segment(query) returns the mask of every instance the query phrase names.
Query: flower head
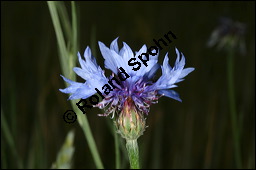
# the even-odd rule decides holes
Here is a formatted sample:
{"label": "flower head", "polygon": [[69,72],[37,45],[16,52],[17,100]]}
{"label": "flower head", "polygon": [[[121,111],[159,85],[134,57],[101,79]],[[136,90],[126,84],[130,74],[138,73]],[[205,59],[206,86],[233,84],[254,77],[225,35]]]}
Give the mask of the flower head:
{"label": "flower head", "polygon": [[[145,44],[138,52],[134,54],[130,47],[125,42],[120,50],[117,43],[118,37],[111,44],[109,49],[101,42],[98,43],[104,60],[105,68],[110,70],[114,73],[110,76],[106,77],[103,70],[97,63],[95,59],[92,55],[89,47],[87,47],[84,53],[84,60],[78,52],[79,61],[81,68],[76,67],[72,70],[87,82],[81,83],[72,81],[62,76],[64,80],[70,84],[70,86],[64,89],[60,89],[61,92],[66,93],[71,93],[70,100],[75,99],[86,99],[98,92],[94,89],[98,89],[104,97],[104,100],[93,106],[101,108],[106,108],[105,114],[106,116],[110,114],[114,115],[119,113],[124,115],[125,107],[130,107],[143,114],[148,114],[150,105],[156,103],[161,96],[165,96],[176,100],[181,101],[178,93],[170,89],[177,87],[176,83],[183,81],[185,76],[194,70],[194,68],[184,68],[185,64],[185,56],[176,49],[177,58],[174,67],[170,67],[169,62],[168,54],[166,54],[162,65],[158,65],[158,53],[154,56],[149,54],[146,65],[138,62],[139,61],[139,56],[143,53],[147,53],[147,48]],[[140,65],[139,69],[135,69],[127,64],[132,58]],[[158,80],[152,81],[153,78],[160,67],[162,70],[162,74]],[[125,78],[120,75],[120,67],[129,76]],[[113,78],[116,81],[111,81],[112,88],[108,85]]]}

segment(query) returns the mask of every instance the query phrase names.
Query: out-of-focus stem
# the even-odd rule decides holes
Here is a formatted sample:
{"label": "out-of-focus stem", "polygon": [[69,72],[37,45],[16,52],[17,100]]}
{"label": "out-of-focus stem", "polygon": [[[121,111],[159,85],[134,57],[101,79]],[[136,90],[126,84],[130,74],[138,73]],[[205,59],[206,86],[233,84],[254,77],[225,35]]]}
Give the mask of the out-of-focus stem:
{"label": "out-of-focus stem", "polygon": [[86,114],[83,114],[78,108],[75,100],[72,100],[71,103],[74,110],[77,114],[78,118],[78,121],[80,125],[83,130],[85,137],[89,146],[89,148],[93,157],[95,164],[97,168],[98,169],[102,169],[104,168],[97,148],[96,143],[92,134],[91,130]]}
{"label": "out-of-focus stem", "polygon": [[[75,80],[75,76],[74,72],[69,71],[75,66],[77,46],[78,45],[77,41],[78,35],[77,28],[78,30],[77,23],[76,7],[74,2],[71,3],[72,9],[72,34],[73,38],[68,40],[68,42],[72,44],[71,45],[73,48],[73,52],[71,49],[67,49],[66,43],[64,39],[64,33],[60,23],[61,23],[59,17],[59,12],[57,11],[57,7],[59,3],[52,1],[48,1],[47,3],[48,5],[56,35],[59,49],[60,53],[60,59],[62,71],[62,74],[66,77],[71,77],[72,80]],[[96,145],[95,141],[92,134],[88,120],[86,115],[81,113],[81,111],[77,108],[76,103],[76,101],[72,100],[71,103],[74,110],[78,115],[78,121],[83,131],[87,141],[94,160],[95,164],[98,169],[103,169],[103,165],[100,158]],[[64,21],[64,23],[69,23],[67,18],[62,18]],[[60,6],[64,7],[64,4]],[[65,34],[68,35],[68,33]]]}
{"label": "out-of-focus stem", "polygon": [[229,103],[231,122],[232,128],[232,132],[234,144],[235,157],[236,167],[240,169],[242,165],[241,159],[240,144],[239,130],[237,116],[235,100],[234,80],[234,76],[233,72],[234,68],[234,52],[233,54],[234,49],[232,48],[230,48],[228,52],[227,61],[227,75],[228,91]]}

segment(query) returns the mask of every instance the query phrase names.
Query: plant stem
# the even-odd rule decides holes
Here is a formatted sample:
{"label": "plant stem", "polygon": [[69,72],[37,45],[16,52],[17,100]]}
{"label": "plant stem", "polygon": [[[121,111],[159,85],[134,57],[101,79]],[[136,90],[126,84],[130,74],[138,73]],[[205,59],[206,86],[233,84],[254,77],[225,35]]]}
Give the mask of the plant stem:
{"label": "plant stem", "polygon": [[114,125],[113,128],[114,135],[115,145],[115,157],[116,161],[115,159],[116,163],[116,169],[120,169],[120,155],[119,142],[118,135],[116,131],[116,127]]}
{"label": "plant stem", "polygon": [[82,113],[78,108],[76,104],[77,101],[76,100],[72,100],[71,103],[74,110],[77,114],[77,117],[79,124],[81,127],[83,131],[88,144],[90,150],[92,155],[97,169],[104,169],[99,153],[97,148],[96,143],[92,134],[91,130],[87,117],[87,115]]}
{"label": "plant stem", "polygon": [[72,41],[73,49],[73,54],[76,54],[78,49],[77,48],[78,41],[77,39],[78,35],[77,30],[78,30],[77,25],[77,17],[76,12],[77,14],[76,9],[75,2],[73,1],[71,1],[72,13],[72,34],[73,40],[72,38],[73,43]]}
{"label": "plant stem", "polygon": [[240,143],[239,130],[237,116],[235,100],[235,96],[234,83],[233,77],[234,57],[233,48],[230,48],[227,59],[227,75],[228,87],[228,91],[229,103],[231,120],[232,128],[232,132],[234,144],[235,156],[236,167],[240,169],[242,164],[241,161]]}
{"label": "plant stem", "polygon": [[126,142],[126,146],[128,153],[128,155],[130,163],[130,168],[133,169],[139,169],[139,151],[137,141],[137,139],[132,140],[128,140],[127,138]]}

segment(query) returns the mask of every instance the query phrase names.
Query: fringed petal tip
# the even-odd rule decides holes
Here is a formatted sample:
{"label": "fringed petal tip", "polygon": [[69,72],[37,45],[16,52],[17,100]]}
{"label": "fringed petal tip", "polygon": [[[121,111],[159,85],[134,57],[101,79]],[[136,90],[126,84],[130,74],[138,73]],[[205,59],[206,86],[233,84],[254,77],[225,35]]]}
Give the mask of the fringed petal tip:
{"label": "fringed petal tip", "polygon": [[182,102],[182,101],[179,95],[176,91],[172,90],[169,90],[166,89],[162,90],[158,90],[158,94],[161,95],[174,99],[180,102]]}

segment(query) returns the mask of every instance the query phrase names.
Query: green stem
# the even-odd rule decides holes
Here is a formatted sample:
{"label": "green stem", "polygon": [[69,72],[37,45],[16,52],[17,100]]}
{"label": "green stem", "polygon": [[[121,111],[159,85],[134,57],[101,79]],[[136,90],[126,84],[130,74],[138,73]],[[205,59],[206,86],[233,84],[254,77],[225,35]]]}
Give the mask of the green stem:
{"label": "green stem", "polygon": [[126,146],[128,153],[128,155],[130,163],[130,168],[133,169],[139,169],[139,151],[137,141],[137,139],[133,140],[128,140],[127,138],[126,142]]}
{"label": "green stem", "polygon": [[78,49],[77,48],[78,41],[77,40],[78,35],[77,30],[78,30],[77,27],[77,17],[76,12],[77,14],[76,9],[75,2],[73,1],[71,1],[72,13],[72,31],[73,35],[72,33],[73,39],[72,38],[73,43],[72,41],[73,49],[73,54],[76,54]]}
{"label": "green stem", "polygon": [[74,110],[77,114],[77,118],[80,125],[83,131],[85,136],[90,150],[92,155],[97,169],[102,169],[104,168],[97,148],[96,143],[92,134],[91,130],[87,117],[87,115],[82,113],[78,108],[75,100],[72,100],[71,103]]}
{"label": "green stem", "polygon": [[229,103],[231,120],[232,128],[232,132],[234,143],[235,157],[236,167],[240,169],[242,164],[241,161],[240,143],[239,134],[239,130],[237,116],[235,101],[235,97],[234,82],[233,78],[234,58],[233,48],[230,48],[229,53],[227,59],[227,73],[228,89]]}
{"label": "green stem", "polygon": [[115,145],[115,155],[116,161],[115,159],[116,163],[116,169],[120,169],[120,157],[119,142],[118,135],[116,131],[116,127],[114,125],[113,128],[114,135]]}

